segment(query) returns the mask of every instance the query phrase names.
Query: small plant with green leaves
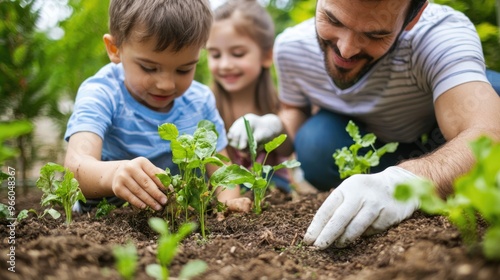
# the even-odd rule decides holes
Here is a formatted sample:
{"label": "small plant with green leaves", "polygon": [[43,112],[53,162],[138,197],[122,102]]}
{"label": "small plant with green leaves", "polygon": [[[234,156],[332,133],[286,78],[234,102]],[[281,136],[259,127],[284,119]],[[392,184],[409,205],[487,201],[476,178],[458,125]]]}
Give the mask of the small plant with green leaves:
{"label": "small plant with green leaves", "polygon": [[[150,276],[160,280],[168,280],[170,275],[169,266],[177,253],[179,243],[189,234],[196,229],[196,224],[190,223],[183,224],[179,229],[177,233],[171,233],[167,222],[160,218],[154,217],[149,219],[149,224],[152,229],[160,234],[158,242],[157,255],[158,264],[151,264],[146,267],[146,273]],[[178,278],[186,280],[196,276],[204,272],[207,268],[207,264],[200,260],[195,260],[187,263],[182,269]]]}
{"label": "small plant with green leaves", "polygon": [[253,205],[253,209],[256,214],[262,214],[262,206],[264,202],[266,193],[272,178],[275,172],[283,168],[292,168],[300,166],[300,162],[294,159],[285,161],[277,165],[273,166],[265,164],[270,153],[276,149],[286,140],[287,136],[284,134],[279,135],[270,141],[264,144],[264,149],[266,153],[263,161],[259,163],[256,159],[257,155],[257,143],[253,136],[253,132],[248,120],[244,118],[245,125],[248,138],[251,164],[250,171],[254,178],[251,182],[243,183],[253,191],[254,196]]}
{"label": "small plant with green leaves", "polygon": [[[178,165],[180,174],[173,175],[168,168],[164,172],[156,175],[167,189],[167,195],[170,199],[166,207],[170,213],[170,217],[166,219],[175,223],[178,219],[179,212],[184,211],[187,221],[189,216],[190,207],[195,209],[200,225],[201,232],[204,239],[206,238],[205,225],[205,215],[209,206],[213,199],[217,187],[226,188],[233,188],[236,184],[240,184],[246,182],[253,182],[253,178],[247,170],[235,164],[228,165],[224,164],[230,161],[228,158],[216,152],[216,148],[218,136],[215,126],[212,122],[203,119],[199,123],[193,135],[184,134],[180,135],[175,125],[171,123],[166,123],[158,127],[160,138],[170,141],[173,162]],[[210,164],[220,167],[208,179],[207,168]]]}
{"label": "small plant with green leaves", "polygon": [[103,198],[97,205],[95,215],[96,218],[99,219],[103,217],[106,217],[112,211],[116,209],[116,205],[109,203],[107,199],[105,198]]}
{"label": "small plant with green leaves", "polygon": [[446,216],[459,230],[465,243],[472,247],[478,244],[477,227],[477,214],[487,222],[488,226],[483,238],[482,250],[486,258],[494,260],[500,260],[500,162],[500,143],[494,143],[488,138],[483,136],[472,142],[471,147],[476,159],[476,163],[469,172],[461,176],[454,181],[454,193],[444,201],[437,195],[435,186],[432,182],[422,179],[413,181],[397,186],[395,193],[396,198],[403,201],[413,198],[419,198],[422,211],[429,214]]}
{"label": "small plant with green leaves", "polygon": [[[337,149],[333,155],[335,162],[338,167],[340,178],[343,179],[356,174],[365,174],[370,172],[370,168],[378,165],[381,157],[388,152],[393,152],[397,149],[398,143],[394,142],[385,144],[385,145],[378,149],[373,146],[377,138],[373,133],[369,133],[363,136],[360,135],[358,127],[351,119],[346,126],[346,130],[354,142],[349,148],[345,147],[341,149]],[[361,148],[372,148],[368,150],[365,155],[357,155]]]}
{"label": "small plant with green leaves", "polygon": [[137,265],[138,259],[137,250],[134,244],[129,241],[126,245],[122,246],[114,246],[112,251],[115,258],[115,264],[116,268],[122,279],[127,280],[133,280],[136,272]]}
{"label": "small plant with green leaves", "polygon": [[[72,220],[72,207],[77,201],[81,201],[85,202],[86,200],[79,187],[78,181],[74,178],[74,174],[66,168],[56,163],[46,163],[40,170],[40,176],[36,183],[37,187],[43,191],[41,202],[41,206],[49,206],[53,208],[54,206],[58,205],[63,207],[66,217],[66,224],[69,225]],[[63,174],[62,179],[58,175]]]}

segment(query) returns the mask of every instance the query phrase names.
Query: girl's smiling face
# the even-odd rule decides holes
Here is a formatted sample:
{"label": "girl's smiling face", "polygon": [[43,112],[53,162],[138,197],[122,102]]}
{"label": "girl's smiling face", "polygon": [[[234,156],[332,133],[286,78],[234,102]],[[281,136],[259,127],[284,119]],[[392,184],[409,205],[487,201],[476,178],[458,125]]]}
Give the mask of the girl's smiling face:
{"label": "girl's smiling face", "polygon": [[125,84],[132,97],[145,106],[155,111],[163,112],[167,112],[172,108],[174,99],[181,96],[189,87],[193,80],[198,60],[201,47],[197,46],[191,46],[184,48],[177,52],[173,52],[170,47],[162,51],[155,51],[156,43],[154,38],[140,41],[133,36],[119,47],[115,46],[111,35],[107,34],[104,37],[109,56],[112,62],[117,63],[121,62],[123,66],[125,75]]}
{"label": "girl's smiling face", "polygon": [[261,72],[263,67],[269,67],[272,62],[272,57],[264,54],[258,44],[248,36],[238,33],[234,26],[232,17],[224,20],[217,21],[213,24],[207,44],[209,69],[215,80],[228,92],[232,94],[249,90],[254,91],[256,86],[256,82]]}

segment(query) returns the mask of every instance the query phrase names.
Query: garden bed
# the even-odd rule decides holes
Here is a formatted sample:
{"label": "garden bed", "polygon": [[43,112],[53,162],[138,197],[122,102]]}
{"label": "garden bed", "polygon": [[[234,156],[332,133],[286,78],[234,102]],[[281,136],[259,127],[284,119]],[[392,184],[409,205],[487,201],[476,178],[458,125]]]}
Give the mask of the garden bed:
{"label": "garden bed", "polygon": [[[500,262],[487,262],[478,250],[469,250],[463,243],[458,232],[444,217],[427,215],[417,212],[409,219],[381,234],[359,239],[353,245],[343,249],[331,248],[321,251],[302,244],[301,240],[315,212],[326,197],[327,193],[302,195],[296,199],[273,190],[269,205],[260,216],[253,214],[230,214],[222,221],[218,221],[215,215],[208,215],[207,226],[210,232],[207,242],[203,242],[199,233],[192,234],[183,241],[170,269],[172,276],[177,276],[183,265],[194,259],[204,260],[208,265],[207,271],[197,279],[211,280],[228,279],[450,279],[500,279]],[[157,235],[146,222],[153,214],[128,207],[115,210],[102,219],[96,219],[93,213],[75,216],[70,226],[64,225],[64,217],[54,221],[50,217],[39,219],[31,215],[15,227],[15,273],[9,271],[8,255],[10,247],[8,240],[10,230],[6,224],[0,224],[0,279],[121,279],[114,266],[113,246],[126,244],[129,239],[136,245],[139,257],[136,279],[153,279],[145,274],[145,266],[155,262]],[[41,193],[36,189],[30,189],[26,195],[18,194],[16,198],[16,211],[32,208],[39,209]],[[3,188],[0,193],[0,203],[6,203],[6,196]]]}

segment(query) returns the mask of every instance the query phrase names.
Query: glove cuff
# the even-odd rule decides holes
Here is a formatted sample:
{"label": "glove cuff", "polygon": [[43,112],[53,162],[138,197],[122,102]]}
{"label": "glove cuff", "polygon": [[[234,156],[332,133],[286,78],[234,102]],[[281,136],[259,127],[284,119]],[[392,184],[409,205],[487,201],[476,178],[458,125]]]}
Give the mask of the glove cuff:
{"label": "glove cuff", "polygon": [[395,166],[391,166],[382,171],[385,173],[389,173],[392,175],[400,177],[404,177],[403,176],[408,179],[416,179],[420,178],[420,177],[410,171],[407,170],[401,167]]}

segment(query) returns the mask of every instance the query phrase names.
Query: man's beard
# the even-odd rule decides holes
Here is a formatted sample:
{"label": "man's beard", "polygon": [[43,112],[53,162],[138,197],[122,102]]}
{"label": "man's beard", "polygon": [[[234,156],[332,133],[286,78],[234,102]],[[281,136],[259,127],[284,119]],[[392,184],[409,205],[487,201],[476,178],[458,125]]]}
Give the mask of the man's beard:
{"label": "man's beard", "polygon": [[325,67],[329,75],[332,80],[339,88],[344,89],[348,88],[355,84],[375,63],[373,61],[373,57],[365,54],[357,54],[349,59],[365,60],[366,64],[360,69],[358,73],[354,73],[355,69],[348,69],[336,66],[333,62],[333,59],[329,56],[331,56],[331,51],[335,52],[337,56],[342,57],[339,50],[337,46],[333,44],[328,41],[324,40],[317,36],[317,38],[320,47],[323,52]]}

